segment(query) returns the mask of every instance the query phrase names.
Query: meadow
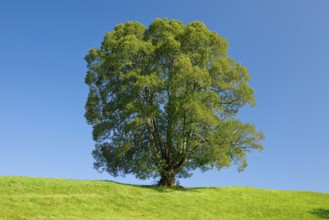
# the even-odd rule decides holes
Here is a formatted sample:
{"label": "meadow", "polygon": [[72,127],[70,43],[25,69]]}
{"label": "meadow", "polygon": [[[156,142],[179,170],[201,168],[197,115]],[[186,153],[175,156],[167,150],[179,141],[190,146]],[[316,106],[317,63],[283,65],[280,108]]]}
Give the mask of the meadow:
{"label": "meadow", "polygon": [[143,186],[122,184],[108,181],[55,179],[22,177],[5,177],[0,177],[0,219],[69,219],[116,219],[120,220],[127,219],[197,219],[212,219],[216,220],[225,219],[231,220],[238,219],[278,219],[282,220],[301,219],[309,220],[314,219],[329,219],[329,194],[323,193],[269,190],[246,187],[229,187],[221,188],[217,187],[185,188],[175,190],[153,186]]}

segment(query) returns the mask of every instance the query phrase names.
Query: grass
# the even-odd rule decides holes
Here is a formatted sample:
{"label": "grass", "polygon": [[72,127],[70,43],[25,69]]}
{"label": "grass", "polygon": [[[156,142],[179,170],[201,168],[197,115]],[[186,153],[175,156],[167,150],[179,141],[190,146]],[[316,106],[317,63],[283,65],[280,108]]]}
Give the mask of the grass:
{"label": "grass", "polygon": [[247,187],[238,187],[216,188],[215,187],[174,190],[163,188],[128,185],[104,181],[89,181],[19,177],[0,177],[0,219],[8,220],[13,219],[85,219],[119,219],[182,219],[186,220],[191,219],[213,219],[217,220],[224,219],[232,220],[237,219],[278,219],[282,220],[301,219],[309,220],[314,219],[329,219],[329,194],[308,192],[280,191],[259,189]]}

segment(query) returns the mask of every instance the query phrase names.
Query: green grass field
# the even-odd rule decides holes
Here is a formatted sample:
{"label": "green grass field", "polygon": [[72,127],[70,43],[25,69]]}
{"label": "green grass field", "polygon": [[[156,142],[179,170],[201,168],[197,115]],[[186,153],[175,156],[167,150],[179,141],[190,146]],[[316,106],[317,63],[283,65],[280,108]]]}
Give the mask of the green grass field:
{"label": "green grass field", "polygon": [[329,194],[325,194],[309,192],[280,191],[257,189],[248,187],[204,188],[198,188],[175,190],[153,187],[127,185],[104,181],[86,181],[59,179],[16,177],[0,177],[0,219],[8,220],[13,219],[101,219],[182,219],[186,220],[193,219],[226,219],[230,220],[239,219],[285,219],[289,220],[294,219],[329,219]]}

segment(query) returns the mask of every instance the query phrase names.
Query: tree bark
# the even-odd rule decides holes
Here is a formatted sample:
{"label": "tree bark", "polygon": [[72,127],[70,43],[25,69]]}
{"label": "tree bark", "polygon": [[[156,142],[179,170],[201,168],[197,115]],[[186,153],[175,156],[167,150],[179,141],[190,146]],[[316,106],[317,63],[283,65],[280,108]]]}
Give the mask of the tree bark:
{"label": "tree bark", "polygon": [[171,188],[175,188],[177,186],[176,183],[176,174],[172,169],[171,171],[161,174],[161,177],[159,183],[158,182],[159,186],[161,186]]}

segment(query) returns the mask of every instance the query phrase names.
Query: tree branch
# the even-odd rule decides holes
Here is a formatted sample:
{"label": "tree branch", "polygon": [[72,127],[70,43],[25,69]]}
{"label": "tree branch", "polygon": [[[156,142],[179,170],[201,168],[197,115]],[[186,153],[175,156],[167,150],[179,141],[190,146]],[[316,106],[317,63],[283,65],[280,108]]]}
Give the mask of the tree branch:
{"label": "tree branch", "polygon": [[150,118],[146,120],[146,124],[148,129],[150,133],[152,138],[153,138],[157,151],[161,154],[161,157],[164,157],[163,144],[160,136],[156,125],[155,120],[154,118]]}
{"label": "tree branch", "polygon": [[182,169],[187,162],[188,161],[186,156],[184,156],[180,162],[179,160],[179,164],[178,162],[174,167],[174,172],[177,173]]}

